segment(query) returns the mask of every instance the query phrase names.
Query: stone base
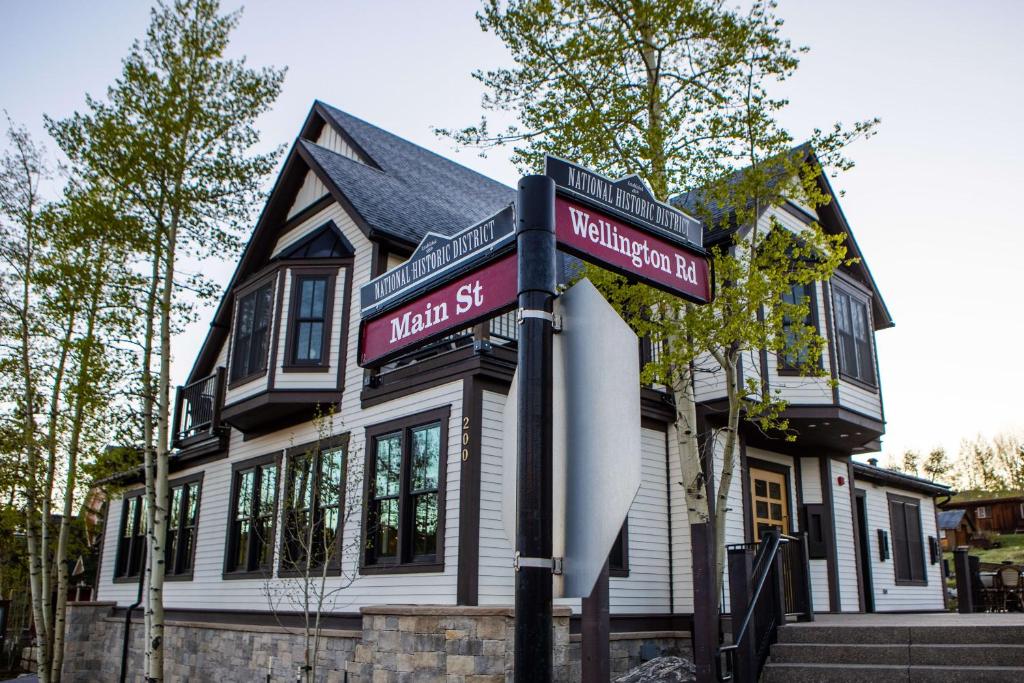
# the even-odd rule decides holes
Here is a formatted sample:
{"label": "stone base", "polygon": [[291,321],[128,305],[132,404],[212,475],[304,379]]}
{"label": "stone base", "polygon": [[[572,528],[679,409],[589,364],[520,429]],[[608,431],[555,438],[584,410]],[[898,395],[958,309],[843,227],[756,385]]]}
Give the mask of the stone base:
{"label": "stone base", "polygon": [[[502,683],[513,680],[514,612],[510,607],[480,607],[392,605],[363,608],[361,631],[323,631],[317,673],[317,683]],[[165,673],[168,683],[196,681],[240,682],[269,681],[291,683],[304,660],[301,630],[265,626],[173,621],[166,624]],[[63,681],[67,683],[88,683],[118,680],[124,619],[113,617],[114,603],[69,603],[66,652]],[[611,670],[613,678],[657,656],[690,656],[690,640],[688,632],[665,631],[611,634]],[[562,683],[579,682],[581,675],[581,637],[569,634],[570,609],[556,607],[553,617],[553,680]],[[129,681],[142,681],[144,644],[141,617],[133,620],[128,665]]]}

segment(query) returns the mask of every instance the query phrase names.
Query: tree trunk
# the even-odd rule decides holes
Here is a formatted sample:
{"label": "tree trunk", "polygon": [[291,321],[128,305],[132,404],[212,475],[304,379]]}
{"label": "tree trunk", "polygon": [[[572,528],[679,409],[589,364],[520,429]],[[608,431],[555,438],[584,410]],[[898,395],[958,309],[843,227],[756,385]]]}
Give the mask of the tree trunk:
{"label": "tree trunk", "polygon": [[722,366],[725,371],[728,403],[728,413],[722,457],[723,462],[721,475],[716,484],[715,526],[715,546],[714,550],[716,595],[721,595],[726,556],[725,545],[726,522],[729,511],[729,497],[734,476],[740,401],[737,366],[738,357],[736,351],[733,350],[724,355]]}
{"label": "tree trunk", "polygon": [[[143,346],[142,371],[143,423],[143,441],[147,536],[154,527],[155,489],[155,467],[153,426],[155,397],[151,370],[157,295],[160,277],[160,266],[162,251],[162,234],[158,232],[154,239],[153,260],[146,301],[146,319]],[[150,668],[149,646],[150,636],[150,610],[147,604],[144,614],[144,628],[146,647],[144,661],[144,676],[148,680]],[[147,577],[151,577],[153,564],[152,539],[147,544],[145,570]]]}
{"label": "tree trunk", "polygon": [[[81,343],[82,351],[78,366],[75,387],[75,406],[72,418],[72,429],[69,444],[64,502],[55,561],[58,570],[57,589],[57,603],[54,620],[51,674],[52,683],[59,683],[62,671],[68,585],[67,550],[69,523],[73,510],[74,493],[77,481],[77,466],[81,442],[81,434],[92,402],[91,387],[96,325],[103,281],[101,272],[94,272],[91,283],[92,289],[87,316],[86,328]],[[97,269],[101,270],[107,256],[101,249]]]}

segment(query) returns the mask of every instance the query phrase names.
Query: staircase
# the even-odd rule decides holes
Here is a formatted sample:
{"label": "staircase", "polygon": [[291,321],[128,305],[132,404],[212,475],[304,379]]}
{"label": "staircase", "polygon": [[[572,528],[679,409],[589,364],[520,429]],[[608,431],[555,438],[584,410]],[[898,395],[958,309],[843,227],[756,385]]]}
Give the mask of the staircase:
{"label": "staircase", "polygon": [[1024,682],[1024,620],[1019,615],[1003,614],[922,614],[918,615],[825,615],[816,622],[786,625],[778,630],[778,641],[772,646],[770,658],[761,675],[762,683],[858,682],[885,683],[898,681],[955,683],[960,682]]}

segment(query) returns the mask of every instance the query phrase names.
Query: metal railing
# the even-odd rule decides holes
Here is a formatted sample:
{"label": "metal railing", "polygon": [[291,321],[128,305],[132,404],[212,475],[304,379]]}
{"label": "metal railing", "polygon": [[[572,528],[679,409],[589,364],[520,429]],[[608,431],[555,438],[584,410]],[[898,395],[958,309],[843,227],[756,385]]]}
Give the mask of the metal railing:
{"label": "metal railing", "polygon": [[173,446],[179,447],[199,438],[215,435],[220,427],[220,416],[224,395],[224,368],[219,367],[215,373],[177,389],[173,434]]}
{"label": "metal railing", "polygon": [[776,530],[764,531],[760,544],[746,544],[728,546],[729,581],[732,618],[732,643],[719,647],[717,661],[719,681],[735,680],[744,683],[756,683],[772,645],[776,641],[778,628],[784,624],[789,615],[813,621],[813,606],[811,601],[808,560],[805,536],[795,537],[782,534]]}
{"label": "metal railing", "polygon": [[489,339],[496,344],[514,344],[518,342],[519,334],[519,328],[516,317],[516,311],[514,310],[495,317],[488,321]]}

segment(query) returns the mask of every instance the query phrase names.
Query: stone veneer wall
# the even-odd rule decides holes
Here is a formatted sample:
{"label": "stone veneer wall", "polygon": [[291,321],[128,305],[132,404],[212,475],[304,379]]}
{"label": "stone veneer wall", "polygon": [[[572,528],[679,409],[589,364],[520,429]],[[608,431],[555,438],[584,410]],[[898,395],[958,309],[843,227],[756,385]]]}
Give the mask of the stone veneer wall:
{"label": "stone veneer wall", "polygon": [[[318,682],[332,683],[504,683],[512,679],[514,622],[512,608],[396,605],[363,608],[362,631],[323,631]],[[196,681],[251,682],[259,681],[292,682],[303,659],[302,637],[279,627],[172,621],[166,627],[166,676],[168,683]],[[63,680],[67,683],[87,683],[118,680],[124,618],[113,618],[114,603],[69,603],[66,652]],[[611,634],[611,670],[614,677],[654,657],[668,655],[690,656],[690,640],[688,632],[615,633]],[[580,636],[569,634],[569,608],[554,609],[554,681],[568,683],[580,681]],[[129,680],[142,681],[143,631],[141,620],[133,622],[129,661]]]}

